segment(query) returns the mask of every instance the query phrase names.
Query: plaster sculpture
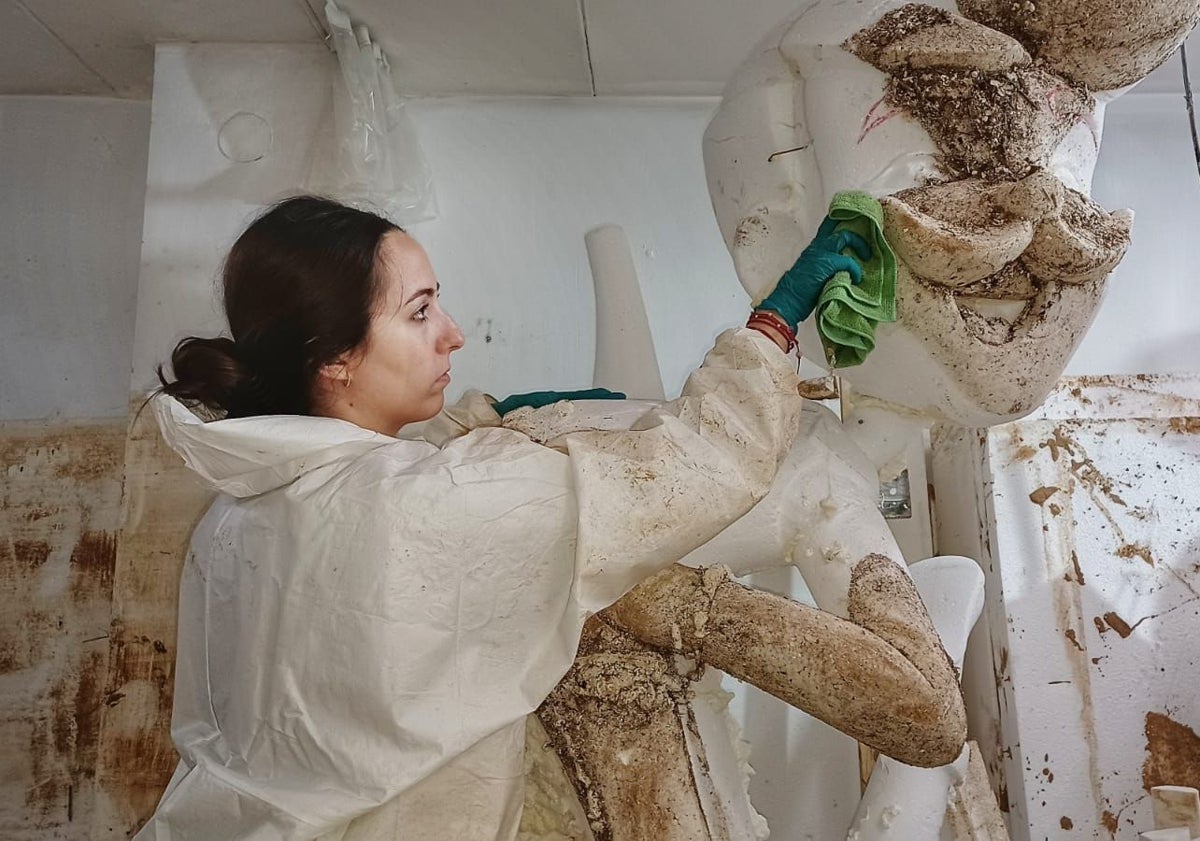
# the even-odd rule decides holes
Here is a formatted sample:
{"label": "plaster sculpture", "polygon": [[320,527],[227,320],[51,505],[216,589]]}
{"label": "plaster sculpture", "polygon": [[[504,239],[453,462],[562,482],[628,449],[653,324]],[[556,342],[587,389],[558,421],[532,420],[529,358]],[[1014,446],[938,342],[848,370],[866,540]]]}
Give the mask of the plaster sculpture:
{"label": "plaster sculpture", "polygon": [[[884,2],[871,5],[817,0],[769,33],[735,75],[705,136],[704,151],[714,209],[740,279],[756,301],[766,293],[816,230],[833,193],[860,188],[882,199],[886,233],[899,258],[896,323],[879,327],[875,354],[848,375],[857,391],[902,414],[967,426],[986,426],[1018,418],[1043,401],[1094,317],[1108,275],[1127,248],[1132,215],[1106,212],[1087,196],[1101,134],[1104,105],[1170,55],[1194,25],[1200,10],[1198,0],[1046,0],[1037,4],[982,0],[924,5]],[[667,658],[651,663],[652,650],[712,657],[704,642],[683,639],[685,629],[708,633],[719,574],[675,571],[634,591],[586,641],[576,668],[542,712],[553,731],[557,706],[600,716],[602,710],[578,702],[598,685],[581,674],[601,662],[600,683],[648,692],[685,724],[656,732],[645,715],[629,727],[582,725],[548,736],[569,766],[596,838],[674,838],[764,838],[762,826],[708,760],[712,752],[684,680]],[[861,460],[846,435],[810,421],[767,500],[685,562],[744,565],[794,563],[800,566],[819,606],[845,617],[856,575],[882,553],[899,570],[902,559],[873,505],[877,491],[873,467],[848,468]],[[967,763],[966,750],[955,763],[924,773],[883,762],[869,788],[852,831],[854,838],[936,838]],[[949,650],[958,657],[980,607],[979,580],[953,581],[967,567],[948,562],[921,587]],[[550,410],[519,420],[550,443],[558,433],[595,426],[604,409],[555,418]],[[758,663],[733,663],[742,678],[764,683],[804,660],[784,645]],[[878,819],[901,797],[909,806],[906,820]],[[778,624],[791,608],[775,603],[761,610]],[[609,764],[594,761],[615,739],[623,745]],[[819,341],[809,332],[802,345],[808,356],[820,355]],[[636,661],[646,666],[640,675],[618,667]],[[633,632],[636,640],[612,636],[614,626]],[[695,823],[684,829],[677,816],[686,811]]]}
{"label": "plaster sculpture", "polygon": [[[913,765],[942,765],[960,754],[966,726],[956,675],[938,637],[959,657],[982,601],[982,574],[972,560],[937,558],[913,566],[916,589],[906,576],[902,554],[876,505],[877,473],[829,410],[813,405],[804,412],[797,442],[783,463],[768,495],[740,520],[666,572],[645,583],[589,624],[575,665],[538,713],[544,727],[530,727],[530,758],[523,839],[765,839],[767,828],[748,800],[745,757],[737,753],[723,694],[711,675],[697,683],[705,664],[720,668]],[[563,445],[562,435],[582,429],[627,429],[654,404],[650,401],[580,401],[510,413],[504,423],[551,447]],[[727,579],[787,563],[798,566],[823,612],[732,583]],[[921,791],[931,808],[910,807],[901,826],[939,824],[945,810],[947,789],[961,779],[961,763]],[[636,297],[636,283],[627,283],[630,267],[611,273],[595,269],[597,285],[625,288],[627,298]],[[597,358],[597,364],[624,383],[619,363]],[[603,343],[614,356],[624,356],[630,341]],[[572,787],[580,799],[576,809],[561,809],[564,798],[570,806]],[[928,618],[916,594],[931,607]]]}
{"label": "plaster sculpture", "polygon": [[[804,413],[800,434],[767,496],[745,516],[676,565],[643,583],[588,625],[575,665],[539,711],[545,742],[553,746],[581,802],[587,835],[573,836],[559,823],[555,835],[527,828],[525,838],[663,839],[765,839],[767,829],[747,799],[744,759],[732,749],[719,693],[707,693],[693,684],[708,664],[753,684],[887,754],[913,766],[942,766],[960,754],[965,736],[965,716],[955,670],[939,639],[955,639],[959,655],[982,602],[982,572],[967,558],[942,558],[925,561],[938,572],[920,576],[920,594],[907,574],[900,551],[875,505],[876,475],[829,410],[815,406]],[[504,423],[550,446],[562,446],[562,435],[580,429],[626,429],[651,403],[582,401],[511,413]],[[822,611],[731,582],[730,577],[791,562],[800,569]],[[960,780],[956,775],[939,789],[938,822],[945,807],[946,787]],[[531,786],[532,801],[545,801],[547,785]],[[545,810],[533,807],[529,820],[545,823]],[[535,775],[540,783],[553,772],[542,766]]]}
{"label": "plaster sculpture", "polygon": [[[1040,404],[1062,371],[1096,313],[1107,276],[1126,251],[1132,214],[1107,212],[1087,196],[1100,142],[1105,105],[1171,54],[1197,21],[1197,0],[1059,0],[1034,3],[964,0],[958,12],[950,2],[847,4],[823,0],[811,4],[767,35],[731,80],[703,141],[713,207],[740,279],[752,296],[762,297],[811,236],[835,191],[863,189],[882,199],[886,234],[898,257],[897,321],[876,330],[877,349],[862,366],[845,372],[855,391],[937,420],[978,428],[1015,419]],[[801,344],[806,354],[820,358],[820,345],[810,330]]]}
{"label": "plaster sculpture", "polygon": [[[815,229],[832,194],[844,189],[864,189],[882,200],[886,236],[898,255],[897,320],[878,329],[876,350],[862,366],[842,372],[853,390],[896,414],[970,427],[992,425],[1020,417],[1044,401],[1095,315],[1107,277],[1128,246],[1132,213],[1108,213],[1087,195],[1100,144],[1105,105],[1171,55],[1196,22],[1200,7],[1194,0],[1016,3],[991,0],[928,4],[878,3],[853,11],[837,2],[814,2],[769,33],[731,80],[703,143],[714,210],[744,287],[759,298]],[[890,800],[872,780],[856,823]],[[821,353],[811,328],[801,342],[807,354]],[[916,837],[894,823],[881,837]],[[913,785],[934,775],[904,772]]]}

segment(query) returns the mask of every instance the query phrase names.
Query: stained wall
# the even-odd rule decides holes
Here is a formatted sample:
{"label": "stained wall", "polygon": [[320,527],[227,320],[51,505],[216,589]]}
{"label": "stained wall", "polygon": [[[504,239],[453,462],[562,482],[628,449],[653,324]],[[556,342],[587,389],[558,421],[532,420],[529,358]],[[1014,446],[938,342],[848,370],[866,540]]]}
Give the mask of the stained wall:
{"label": "stained wall", "polygon": [[0,836],[12,841],[90,838],[101,712],[110,699],[107,682],[112,593],[124,467],[131,339],[139,262],[149,111],[147,104],[112,100],[0,97],[0,618]]}

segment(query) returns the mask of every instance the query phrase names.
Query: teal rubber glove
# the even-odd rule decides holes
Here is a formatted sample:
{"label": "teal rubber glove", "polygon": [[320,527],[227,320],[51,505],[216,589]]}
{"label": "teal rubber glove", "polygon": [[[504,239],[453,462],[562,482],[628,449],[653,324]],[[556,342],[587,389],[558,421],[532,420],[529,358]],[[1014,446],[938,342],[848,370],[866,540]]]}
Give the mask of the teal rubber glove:
{"label": "teal rubber glove", "polygon": [[525,407],[538,408],[564,400],[622,400],[626,398],[626,394],[602,388],[584,390],[566,391],[541,391],[512,395],[493,404],[494,409],[501,417],[518,408]]}
{"label": "teal rubber glove", "polygon": [[781,278],[772,292],[758,305],[757,309],[769,309],[779,314],[795,330],[815,309],[825,284],[840,271],[848,271],[854,284],[860,283],[863,277],[862,268],[858,261],[842,252],[851,248],[862,261],[870,260],[873,254],[871,247],[863,237],[849,230],[835,230],[840,220],[826,218],[813,239],[793,265]]}

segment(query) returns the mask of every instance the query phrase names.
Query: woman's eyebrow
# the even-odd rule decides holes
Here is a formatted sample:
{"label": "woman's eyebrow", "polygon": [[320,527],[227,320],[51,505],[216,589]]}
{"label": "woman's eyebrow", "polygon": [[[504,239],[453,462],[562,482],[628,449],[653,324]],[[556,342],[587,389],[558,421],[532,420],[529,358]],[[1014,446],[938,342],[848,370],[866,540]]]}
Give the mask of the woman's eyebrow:
{"label": "woman's eyebrow", "polygon": [[422,296],[429,295],[433,295],[440,290],[440,282],[434,287],[429,287],[418,290],[411,295],[408,299],[403,302],[402,306],[406,306],[413,301]]}

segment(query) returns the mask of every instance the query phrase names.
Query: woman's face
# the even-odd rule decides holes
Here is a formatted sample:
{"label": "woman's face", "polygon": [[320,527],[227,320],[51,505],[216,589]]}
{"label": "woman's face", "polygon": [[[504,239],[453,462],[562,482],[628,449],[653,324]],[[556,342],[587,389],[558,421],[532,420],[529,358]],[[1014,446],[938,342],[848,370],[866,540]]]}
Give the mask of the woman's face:
{"label": "woman's face", "polygon": [[344,360],[344,364],[326,375],[332,415],[391,436],[406,424],[430,419],[444,407],[444,391],[450,381],[450,354],[464,345],[464,338],[456,323],[440,308],[436,278],[424,249],[408,235],[394,230],[383,237],[377,256],[380,286],[366,342]]}

